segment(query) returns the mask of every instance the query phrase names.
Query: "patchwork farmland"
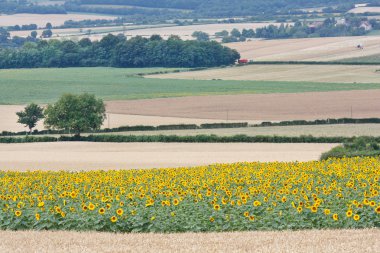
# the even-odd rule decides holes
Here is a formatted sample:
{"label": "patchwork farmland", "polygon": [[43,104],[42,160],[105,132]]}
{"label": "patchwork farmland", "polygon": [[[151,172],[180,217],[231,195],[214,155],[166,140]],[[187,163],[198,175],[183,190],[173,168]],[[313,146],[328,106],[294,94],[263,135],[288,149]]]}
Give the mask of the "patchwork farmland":
{"label": "patchwork farmland", "polygon": [[[319,38],[277,39],[270,40],[256,39],[223,45],[238,51],[243,59],[252,60],[255,64],[243,66],[223,66],[198,70],[186,68],[182,66],[142,68],[83,67],[73,68],[0,69],[0,201],[4,204],[0,212],[0,252],[130,252],[246,252],[254,250],[258,252],[375,252],[379,247],[379,220],[380,214],[379,183],[380,97],[380,35]],[[74,95],[89,93],[104,101],[106,119],[99,126],[104,132],[96,132],[94,128],[74,136],[69,126],[69,134],[28,132],[26,125],[17,123],[20,117],[16,114],[32,102],[43,108],[56,103],[66,92]],[[281,22],[294,23],[291,17],[278,17],[263,21],[243,22],[247,17],[220,24],[182,25],[195,20],[178,19],[163,22],[151,21],[143,19],[137,24],[85,28],[53,29],[53,38],[77,41],[83,38],[99,40],[108,33],[148,37],[157,33],[165,39],[174,34],[187,41],[195,30],[213,34],[223,30],[259,28],[271,24],[279,26]],[[103,18],[111,20],[117,16],[77,13],[46,15],[18,14],[0,17],[0,25],[9,25],[35,23],[42,28],[48,21],[58,26],[68,19],[78,20]],[[306,125],[303,120],[331,119],[372,118],[369,123],[314,124]],[[252,127],[252,124],[266,122],[295,121],[294,125]],[[260,64],[260,61],[303,61],[303,64]],[[261,137],[267,142],[243,143],[247,137]],[[351,158],[338,156],[347,149],[358,149]],[[96,8],[117,9],[121,6],[100,3]],[[12,31],[11,35],[27,37],[31,31]],[[327,160],[320,158],[326,151],[336,156]],[[47,128],[42,119],[34,129],[43,130]],[[324,8],[303,8],[305,11],[317,10],[322,16]],[[122,137],[135,138],[141,142],[128,142]],[[135,131],[125,130],[124,126],[135,126]],[[192,127],[207,123],[215,127]],[[152,7],[138,6],[143,10],[156,10]],[[344,145],[332,140],[339,140],[350,140]],[[39,5],[52,5],[50,1],[41,1]],[[240,122],[247,122],[248,126],[238,128]],[[126,52],[139,51],[137,46]],[[31,53],[36,44],[30,43]],[[334,60],[345,64],[333,65]],[[364,61],[371,65],[358,65]],[[160,11],[173,8],[156,8]],[[361,12],[359,7],[352,12]]]}

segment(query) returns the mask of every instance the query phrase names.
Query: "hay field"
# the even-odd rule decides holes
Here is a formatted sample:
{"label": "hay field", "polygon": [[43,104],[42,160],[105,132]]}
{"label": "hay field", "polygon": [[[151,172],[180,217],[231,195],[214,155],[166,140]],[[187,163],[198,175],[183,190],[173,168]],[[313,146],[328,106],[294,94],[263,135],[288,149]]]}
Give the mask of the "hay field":
{"label": "hay field", "polygon": [[88,19],[92,20],[101,19],[107,19],[111,20],[116,18],[116,16],[105,15],[83,14],[47,14],[43,15],[39,14],[16,14],[12,15],[0,15],[0,26],[10,26],[17,25],[32,24],[36,24],[40,27],[45,27],[46,23],[50,22],[54,26],[63,25],[65,21],[70,20],[79,21]]}
{"label": "hay field", "polygon": [[[256,40],[248,42],[243,42],[224,44],[229,47],[238,50],[242,57],[257,61],[328,61],[372,55],[380,52],[380,36],[361,36],[359,37],[340,37],[318,38],[287,39],[273,40]],[[359,50],[355,47],[359,44],[364,45],[364,50]]]}
{"label": "hay field", "polygon": [[16,232],[8,231],[1,231],[0,251],[5,252],[59,252],[65,253],[88,252],[103,252],[107,253],[124,252],[252,252],[265,253],[282,252],[302,253],[306,252],[317,253],[335,253],[339,252],[354,253],[358,252],[367,253],[375,253],[380,247],[380,229],[368,229],[366,230],[324,230],[269,232],[246,232],[224,233],[194,233],[172,234],[122,234],[89,232],[85,233],[73,232],[20,231]]}
{"label": "hay field", "polygon": [[348,12],[348,13],[361,14],[368,12],[373,13],[380,13],[380,7],[366,7],[360,6],[362,7],[359,7],[352,9],[349,11]]}
{"label": "hay field", "polygon": [[229,120],[239,120],[243,121],[248,120],[267,121],[290,120],[302,119],[305,120],[350,117],[359,118],[376,117],[380,117],[380,90],[373,90],[371,91],[350,91],[328,92],[289,93],[261,94],[229,95],[170,98],[143,100],[117,101],[109,101],[107,106],[110,113],[125,114],[132,114],[156,116],[181,117]]}
{"label": "hay field", "polygon": [[336,65],[246,65],[248,66],[236,67],[232,67],[217,69],[212,69],[200,71],[196,71],[177,73],[164,74],[147,76],[151,78],[172,79],[209,80],[217,79],[228,80],[246,80],[269,81],[299,81],[342,83],[380,83],[380,66]]}
{"label": "hay field", "polygon": [[249,161],[307,161],[319,159],[321,154],[333,148],[336,144],[290,144],[250,143],[112,143],[59,142],[55,143],[0,144],[0,170],[17,170],[21,171],[34,170],[91,170],[102,169],[107,170],[122,169],[145,168],[175,167],[205,165],[216,163],[229,163]]}

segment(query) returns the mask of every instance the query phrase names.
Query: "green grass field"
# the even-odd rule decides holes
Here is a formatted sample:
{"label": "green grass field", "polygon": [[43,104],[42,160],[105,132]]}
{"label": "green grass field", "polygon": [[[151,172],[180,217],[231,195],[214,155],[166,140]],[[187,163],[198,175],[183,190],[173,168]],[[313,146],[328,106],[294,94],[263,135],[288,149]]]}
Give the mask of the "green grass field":
{"label": "green grass field", "polygon": [[53,69],[30,69],[0,70],[0,104],[23,104],[32,102],[41,103],[46,103],[56,101],[58,97],[65,93],[89,93],[94,94],[106,100],[143,99],[169,97],[204,95],[237,94],[252,94],[305,92],[322,91],[355,90],[380,89],[380,84],[366,84],[291,82],[249,81],[230,81],[212,80],[206,81],[147,79],[133,75],[140,73],[151,73],[161,71],[171,71],[175,69],[154,68],[138,69],[94,68],[75,68]]}

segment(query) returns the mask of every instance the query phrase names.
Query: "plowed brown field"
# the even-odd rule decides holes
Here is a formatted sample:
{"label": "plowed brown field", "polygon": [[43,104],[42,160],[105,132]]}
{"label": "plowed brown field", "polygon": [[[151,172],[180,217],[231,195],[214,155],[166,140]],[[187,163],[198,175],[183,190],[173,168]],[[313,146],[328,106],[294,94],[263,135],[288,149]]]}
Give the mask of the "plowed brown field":
{"label": "plowed brown field", "polygon": [[112,101],[108,102],[108,109],[109,113],[159,116],[180,117],[231,120],[273,120],[321,119],[332,118],[352,117],[357,118],[380,117],[380,90],[372,90],[370,91],[350,91],[328,92],[319,92],[280,94],[259,94],[237,95],[209,96],[173,98],[142,100],[120,101]]}

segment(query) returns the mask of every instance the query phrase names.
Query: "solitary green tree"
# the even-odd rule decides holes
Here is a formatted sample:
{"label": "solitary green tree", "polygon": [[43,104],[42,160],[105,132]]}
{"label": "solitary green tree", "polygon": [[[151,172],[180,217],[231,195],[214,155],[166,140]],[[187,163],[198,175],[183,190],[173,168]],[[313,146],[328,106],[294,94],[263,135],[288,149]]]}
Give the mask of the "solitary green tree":
{"label": "solitary green tree", "polygon": [[192,37],[196,38],[196,40],[201,41],[209,41],[210,39],[209,34],[206,33],[201,31],[195,31],[194,33],[193,31]]}
{"label": "solitary green tree", "polygon": [[48,29],[46,31],[45,29],[42,33],[42,37],[44,38],[48,38],[52,37],[53,33],[52,30]]}
{"label": "solitary green tree", "polygon": [[19,118],[18,121],[18,123],[23,124],[27,127],[29,128],[29,132],[31,132],[33,128],[37,125],[37,122],[43,118],[44,118],[43,112],[43,108],[39,106],[36,104],[32,103],[25,107],[24,111],[21,111],[16,113]]}
{"label": "solitary green tree", "polygon": [[105,105],[102,99],[97,99],[94,95],[86,94],[79,95],[65,94],[54,104],[48,105],[45,111],[45,125],[48,129],[67,130],[79,137],[82,132],[100,129],[106,117],[105,110]]}
{"label": "solitary green tree", "polygon": [[35,37],[36,39],[38,35],[37,31],[32,31],[31,33],[31,37],[35,39]]}

